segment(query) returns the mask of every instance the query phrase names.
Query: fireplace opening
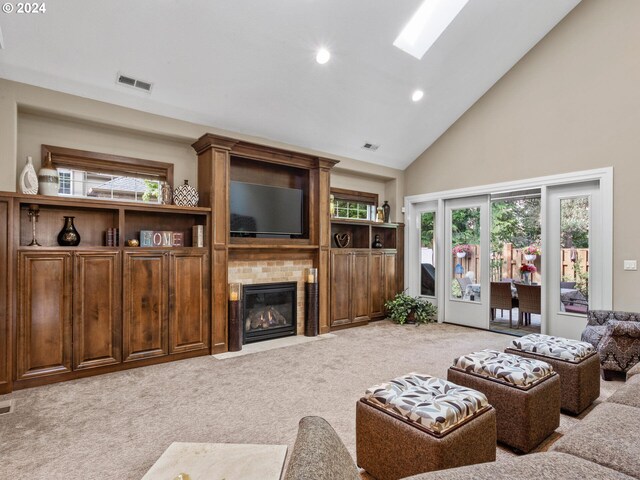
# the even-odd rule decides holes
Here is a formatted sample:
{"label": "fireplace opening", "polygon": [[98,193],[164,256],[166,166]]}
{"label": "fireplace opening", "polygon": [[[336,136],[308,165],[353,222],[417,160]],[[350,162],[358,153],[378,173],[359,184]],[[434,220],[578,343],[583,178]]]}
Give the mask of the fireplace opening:
{"label": "fireplace opening", "polygon": [[268,339],[296,335],[297,319],[296,307],[297,301],[296,282],[282,282],[277,283],[250,285],[243,286],[243,340],[245,344]]}

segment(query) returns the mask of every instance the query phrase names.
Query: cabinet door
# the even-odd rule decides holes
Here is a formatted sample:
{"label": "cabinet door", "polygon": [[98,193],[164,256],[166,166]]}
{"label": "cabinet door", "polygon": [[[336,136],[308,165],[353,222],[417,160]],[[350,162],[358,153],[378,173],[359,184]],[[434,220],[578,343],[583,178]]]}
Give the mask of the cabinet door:
{"label": "cabinet door", "polygon": [[354,322],[367,321],[371,318],[369,317],[370,309],[370,272],[369,263],[370,255],[368,251],[366,252],[354,252],[353,257],[351,294],[352,316]]}
{"label": "cabinet door", "polygon": [[397,257],[396,253],[390,253],[388,252],[384,254],[385,259],[384,263],[385,285],[385,299],[388,300],[393,298],[398,292],[397,269]]}
{"label": "cabinet door", "polygon": [[331,326],[347,324],[351,322],[350,294],[351,278],[352,267],[351,269],[352,256],[350,252],[331,251]]}
{"label": "cabinet door", "polygon": [[382,252],[371,252],[371,266],[369,278],[370,282],[371,308],[370,316],[373,318],[384,316],[385,291],[384,268],[384,257]]}
{"label": "cabinet door", "polygon": [[124,303],[123,328],[123,353],[124,361],[129,361],[146,358],[162,356],[168,354],[168,259],[169,253],[164,251],[151,251],[147,252],[126,252],[124,265],[125,271],[123,291]]}
{"label": "cabinet door", "polygon": [[73,360],[74,370],[83,369],[119,363],[121,358],[121,284],[120,252],[78,252],[75,256],[75,263],[73,283],[74,292],[73,299]]}
{"label": "cabinet door", "polygon": [[170,259],[170,294],[169,301],[170,305],[169,322],[169,353],[177,353],[208,348],[209,315],[208,302],[209,297],[207,275],[208,270],[207,265],[208,257],[206,253],[172,253]]}
{"label": "cabinet door", "polygon": [[67,252],[20,252],[18,260],[19,264],[19,279],[17,330],[17,354],[16,363],[17,379],[23,379],[67,372],[71,371],[72,355],[72,313],[71,308],[72,290],[72,255]]}

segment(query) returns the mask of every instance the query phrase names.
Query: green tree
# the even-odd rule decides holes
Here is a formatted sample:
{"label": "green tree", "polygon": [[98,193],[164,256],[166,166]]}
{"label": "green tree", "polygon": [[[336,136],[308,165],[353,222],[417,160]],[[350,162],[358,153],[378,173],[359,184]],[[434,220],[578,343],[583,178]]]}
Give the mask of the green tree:
{"label": "green tree", "polygon": [[564,248],[589,248],[589,224],[590,220],[589,201],[589,197],[579,197],[577,198],[565,199],[561,201],[561,246]]}

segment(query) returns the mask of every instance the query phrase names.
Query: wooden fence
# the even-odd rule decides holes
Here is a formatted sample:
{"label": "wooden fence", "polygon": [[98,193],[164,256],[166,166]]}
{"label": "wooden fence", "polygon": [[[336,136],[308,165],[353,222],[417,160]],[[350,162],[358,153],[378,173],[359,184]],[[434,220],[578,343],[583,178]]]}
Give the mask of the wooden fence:
{"label": "wooden fence", "polygon": [[[491,280],[496,281],[505,278],[519,279],[521,275],[519,269],[523,263],[528,263],[524,257],[523,249],[514,248],[512,244],[506,243],[503,248],[501,255],[492,255]],[[581,272],[589,273],[589,249],[561,249],[561,279],[571,281],[576,279],[575,265],[579,263]],[[476,282],[480,277],[480,245],[472,245],[472,252],[460,260],[456,255],[452,255],[452,265],[454,273],[457,264],[461,265],[464,273],[455,275],[458,277],[463,276],[470,271],[474,273]],[[532,277],[532,281],[540,283],[541,279],[541,255],[537,257],[533,263],[537,271]]]}

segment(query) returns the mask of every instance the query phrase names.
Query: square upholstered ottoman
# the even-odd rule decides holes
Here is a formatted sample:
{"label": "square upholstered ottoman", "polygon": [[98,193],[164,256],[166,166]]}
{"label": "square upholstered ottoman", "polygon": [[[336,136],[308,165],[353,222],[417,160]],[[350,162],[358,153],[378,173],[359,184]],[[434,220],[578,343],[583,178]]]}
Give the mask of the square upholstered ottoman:
{"label": "square upholstered ottoman", "polygon": [[600,395],[600,360],[593,346],[585,342],[539,334],[531,334],[517,339],[513,339],[511,345],[504,351],[525,357],[538,359],[550,364],[559,375],[561,388],[561,408],[572,414],[579,414],[592,404]]}
{"label": "square upholstered ottoman", "polygon": [[427,375],[412,373],[383,384],[371,387],[356,405],[356,440],[357,464],[378,480],[389,480],[402,478],[424,472],[494,461],[496,456],[496,413],[482,393]]}
{"label": "square upholstered ottoman", "polygon": [[493,350],[485,350],[456,358],[448,371],[448,381],[483,392],[496,411],[497,423],[497,440],[525,453],[531,451],[558,428],[560,420],[560,379],[549,364],[533,359],[529,359]]}

